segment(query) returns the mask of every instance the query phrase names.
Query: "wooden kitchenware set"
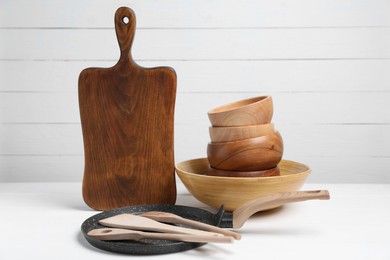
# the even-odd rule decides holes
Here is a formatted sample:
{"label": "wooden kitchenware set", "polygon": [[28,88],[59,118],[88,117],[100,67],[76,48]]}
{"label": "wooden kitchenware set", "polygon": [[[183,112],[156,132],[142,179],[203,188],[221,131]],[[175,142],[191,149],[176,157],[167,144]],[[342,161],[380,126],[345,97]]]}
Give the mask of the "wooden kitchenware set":
{"label": "wooden kitchenware set", "polygon": [[207,155],[210,166],[208,171],[208,175],[216,176],[235,177],[259,177],[276,176],[280,175],[280,170],[277,165],[281,161],[283,154],[283,141],[281,135],[275,128],[273,123],[271,122],[273,114],[273,102],[271,96],[261,96],[242,100],[215,108],[208,112],[208,116],[212,125],[209,129],[211,142],[207,145]]}
{"label": "wooden kitchenware set", "polygon": [[[92,208],[105,211],[84,221],[82,228],[83,235],[92,246],[108,251],[130,254],[159,254],[177,252],[192,249],[209,242],[230,243],[240,238],[238,234],[215,226],[239,228],[249,216],[260,210],[264,210],[287,203],[315,199],[329,199],[327,191],[296,191],[303,183],[310,171],[308,167],[292,162],[281,162],[283,151],[282,137],[271,121],[273,113],[273,105],[271,96],[264,96],[247,99],[213,109],[208,114],[211,123],[210,132],[211,141],[208,145],[207,154],[209,165],[206,175],[199,165],[207,158],[185,162],[186,167],[176,167],[176,171],[189,191],[199,199],[209,186],[198,184],[222,181],[240,192],[245,199],[236,198],[230,205],[229,197],[205,196],[216,198],[205,203],[221,209],[215,215],[201,209],[176,205],[176,190],[173,134],[176,91],[176,72],[169,67],[144,68],[136,64],[132,58],[131,48],[135,32],[135,13],[127,7],[120,7],[115,14],[115,29],[120,49],[120,57],[116,65],[110,68],[89,68],[82,71],[79,78],[79,103],[84,146],[85,165],[82,190],[84,201]],[[268,181],[274,178],[282,180],[263,184],[259,179]],[[160,222],[184,225],[188,228],[171,226]],[[269,195],[258,197],[257,192],[263,190]],[[262,177],[255,178],[225,178],[230,177]],[[231,179],[235,181],[233,186],[227,184]],[[224,203],[227,209],[235,212],[226,213]],[[205,231],[194,230],[191,226]],[[231,194],[219,192],[224,196]]]}

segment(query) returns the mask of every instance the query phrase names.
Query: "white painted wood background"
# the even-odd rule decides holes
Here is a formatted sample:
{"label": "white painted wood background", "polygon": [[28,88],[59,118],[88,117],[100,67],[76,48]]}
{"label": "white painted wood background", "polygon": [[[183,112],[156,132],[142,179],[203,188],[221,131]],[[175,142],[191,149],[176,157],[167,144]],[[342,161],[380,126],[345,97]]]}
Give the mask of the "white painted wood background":
{"label": "white painted wood background", "polygon": [[77,81],[80,71],[87,67],[108,67],[114,65],[119,55],[113,24],[113,14],[119,6],[130,6],[137,15],[137,30],[133,48],[133,56],[140,65],[148,67],[164,65],[173,67],[178,75],[178,88],[175,119],[175,162],[206,156],[206,145],[209,140],[207,111],[214,107],[240,99],[260,95],[272,95],[274,100],[274,123],[284,137],[285,149],[284,158],[308,164],[313,170],[308,182],[349,183],[390,183],[390,0],[240,0],[144,0],[122,1],[96,0],[73,1],[57,0],[0,0],[0,182],[35,181],[81,181],[83,174],[83,148],[77,97]]}

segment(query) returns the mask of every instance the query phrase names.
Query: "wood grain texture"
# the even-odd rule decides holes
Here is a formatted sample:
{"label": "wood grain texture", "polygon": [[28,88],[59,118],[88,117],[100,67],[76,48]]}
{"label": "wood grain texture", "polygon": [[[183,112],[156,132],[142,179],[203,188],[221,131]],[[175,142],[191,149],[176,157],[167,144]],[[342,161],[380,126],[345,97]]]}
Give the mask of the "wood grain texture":
{"label": "wood grain texture", "polygon": [[278,207],[284,204],[288,203],[297,202],[316,199],[323,200],[330,200],[330,193],[326,190],[311,190],[309,191],[299,191],[285,192],[272,194],[265,196],[260,197],[250,201],[244,204],[238,208],[233,212],[233,228],[239,228],[243,226],[246,221],[251,216],[257,212],[267,209],[272,208]]}
{"label": "wood grain texture", "polygon": [[[79,98],[81,121],[84,141],[85,167],[83,182],[83,196],[86,203],[92,208],[103,210],[131,205],[161,203],[174,204],[176,199],[176,191],[174,175],[174,150],[173,133],[174,111],[176,91],[176,75],[173,69],[163,67],[151,69],[145,69],[134,63],[130,51],[135,31],[135,15],[129,8],[119,8],[115,15],[116,32],[121,52],[120,59],[114,67],[106,69],[100,68],[90,68],[81,72],[79,79]],[[128,24],[124,22],[124,16],[129,19]]]}
{"label": "wood grain texture", "polygon": [[207,155],[210,166],[218,170],[233,171],[260,171],[274,168],[281,161],[283,154],[283,141],[282,137],[278,131],[277,131],[268,135],[247,139],[228,142],[215,143],[209,142],[207,146]]}
{"label": "wood grain texture", "polygon": [[233,237],[218,236],[198,235],[189,234],[171,233],[145,232],[126,229],[110,228],[100,228],[98,229],[94,229],[88,232],[88,235],[96,239],[105,240],[130,240],[153,239],[159,239],[181,241],[187,242],[206,243],[233,243]]}
{"label": "wood grain texture", "polygon": [[208,169],[207,175],[212,176],[233,177],[262,177],[279,176],[280,174],[280,168],[276,166],[276,167],[270,169],[258,171],[228,171],[220,170],[210,167]]}
{"label": "wood grain texture", "polygon": [[211,232],[195,229],[167,224],[159,222],[149,218],[138,215],[127,213],[124,213],[116,215],[103,219],[99,220],[99,224],[103,225],[107,227],[122,228],[135,230],[139,230],[157,232],[170,233],[191,234],[196,235],[219,236],[224,236],[218,233]]}
{"label": "wood grain texture", "polygon": [[275,102],[274,122],[286,141],[284,157],[308,164],[314,170],[308,182],[357,183],[389,183],[390,155],[389,122],[390,87],[389,32],[389,0],[321,0],[317,1],[297,0],[292,4],[282,0],[244,0],[239,3],[234,0],[155,0],[151,1],[125,0],[112,1],[102,0],[70,2],[63,0],[12,1],[2,0],[0,7],[0,181],[17,182],[81,181],[83,173],[83,146],[77,97],[77,82],[80,71],[88,67],[113,67],[117,61],[119,52],[113,32],[113,14],[118,7],[124,5],[130,6],[141,18],[137,23],[137,35],[132,50],[135,61],[144,67],[173,66],[178,76],[179,87],[175,108],[175,161],[179,162],[192,158],[205,157],[209,123],[205,113],[216,105],[258,95],[271,94]]}
{"label": "wood grain texture", "polygon": [[237,240],[241,240],[241,235],[235,232],[216,226],[193,220],[182,217],[172,213],[167,212],[153,211],[149,211],[142,214],[140,215],[160,222],[174,224],[181,224],[189,227],[198,229],[217,233],[232,237]]}
{"label": "wood grain texture", "polygon": [[[390,92],[367,92],[363,93],[355,92],[288,92],[272,93],[275,105],[273,120],[275,127],[279,129],[280,123],[321,124],[390,124],[390,113],[383,113],[389,109],[390,97]],[[77,93],[0,93],[2,122],[8,124],[19,123],[80,123],[77,99]],[[204,125],[201,130],[207,133],[210,123],[207,117],[207,111],[218,103],[226,103],[238,99],[258,95],[259,93],[236,92],[230,93],[178,93],[176,97],[175,123],[190,125]],[[363,97],[366,105],[362,106]]]}
{"label": "wood grain texture", "polygon": [[[305,92],[363,92],[379,92],[388,91],[390,79],[390,60],[282,60],[250,61],[246,60],[240,61],[181,61],[164,60],[152,61],[146,61],[136,60],[138,64],[147,67],[166,65],[172,66],[178,75],[180,83],[179,93],[191,92],[204,93],[217,92],[222,94],[229,92]],[[55,95],[64,92],[77,92],[77,78],[80,71],[85,68],[93,66],[112,67],[117,61],[54,61],[42,60],[40,61],[0,61],[0,92],[7,92],[42,92],[49,92]],[[22,70],[23,77],[18,76]]]}
{"label": "wood grain texture", "polygon": [[205,174],[208,172],[208,162],[207,158],[201,158],[199,159],[194,159],[181,162],[176,165],[176,171],[181,181],[192,195],[200,201],[208,205],[217,209],[223,204],[227,211],[233,211],[248,202],[259,197],[282,192],[296,191],[300,189],[311,172],[311,168],[306,165],[296,162],[287,160],[283,160],[279,163],[280,171],[280,176],[243,178],[235,177],[231,177],[209,176]]}
{"label": "wood grain texture", "polygon": [[[284,158],[300,158],[299,161],[305,162],[314,158],[329,160],[329,166],[322,164],[316,168],[317,171],[326,172],[336,166],[344,171],[349,167],[354,171],[364,175],[369,168],[364,161],[371,162],[373,158],[390,158],[390,135],[386,134],[390,131],[390,125],[353,124],[316,125],[295,124],[288,122],[278,123],[284,142]],[[29,169],[29,165],[34,164],[34,160],[38,160],[42,163],[51,160],[45,156],[60,157],[55,162],[61,165],[60,158],[70,156],[83,156],[83,142],[81,132],[81,126],[77,124],[7,124],[0,127],[0,136],[4,139],[0,147],[1,155],[10,156],[21,156],[21,161],[26,160],[26,163],[11,162],[11,158],[5,159],[4,164],[0,165],[1,169],[5,171],[9,159],[9,166],[15,165],[17,169]],[[207,123],[199,126],[175,124],[175,161],[179,162],[190,158],[205,157],[208,138]],[[382,166],[372,162],[371,168],[381,172]],[[78,167],[79,163],[75,163],[73,176],[80,173]],[[42,166],[36,170],[30,169],[33,173],[47,168]],[[53,172],[63,171],[55,166]],[[32,156],[31,161],[23,157],[28,155]],[[338,176],[337,172],[331,172],[331,176]],[[316,159],[311,163],[318,164]],[[45,159],[39,160],[40,155]],[[67,180],[65,176],[60,180]],[[343,159],[347,162],[344,166]],[[376,144],[370,146],[366,144]]]}
{"label": "wood grain texture", "polygon": [[226,142],[247,139],[257,137],[270,134],[276,131],[273,123],[269,123],[267,124],[262,124],[245,126],[233,127],[209,127],[209,134],[211,142]]}
{"label": "wood grain texture", "polygon": [[271,96],[259,96],[261,97],[256,97],[237,101],[214,108],[208,112],[208,117],[212,126],[217,127],[247,126],[250,125],[267,124],[271,122],[273,114],[273,104]]}

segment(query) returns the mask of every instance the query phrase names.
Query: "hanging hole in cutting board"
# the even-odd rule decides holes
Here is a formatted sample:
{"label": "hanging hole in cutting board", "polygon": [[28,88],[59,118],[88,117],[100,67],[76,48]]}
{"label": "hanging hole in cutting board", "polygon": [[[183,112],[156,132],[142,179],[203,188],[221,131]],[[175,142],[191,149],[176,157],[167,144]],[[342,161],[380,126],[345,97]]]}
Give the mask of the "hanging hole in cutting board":
{"label": "hanging hole in cutting board", "polygon": [[122,20],[124,24],[128,24],[129,22],[129,18],[126,16],[122,18]]}

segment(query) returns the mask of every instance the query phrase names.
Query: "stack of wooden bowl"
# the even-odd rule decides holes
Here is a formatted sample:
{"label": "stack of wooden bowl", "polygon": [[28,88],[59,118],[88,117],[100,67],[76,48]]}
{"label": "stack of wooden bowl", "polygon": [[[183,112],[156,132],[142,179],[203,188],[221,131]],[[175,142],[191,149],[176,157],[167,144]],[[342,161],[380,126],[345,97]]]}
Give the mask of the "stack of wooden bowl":
{"label": "stack of wooden bowl", "polygon": [[261,96],[239,101],[218,107],[209,111],[208,116],[212,126],[209,129],[211,142],[207,146],[207,155],[209,163],[208,175],[231,177],[263,177],[280,175],[280,170],[277,164],[281,161],[283,154],[283,141],[281,135],[275,128],[273,123],[271,122],[273,114],[273,104],[271,96]]}

